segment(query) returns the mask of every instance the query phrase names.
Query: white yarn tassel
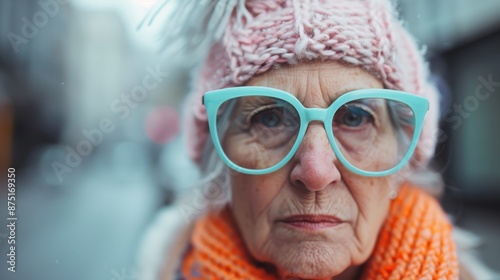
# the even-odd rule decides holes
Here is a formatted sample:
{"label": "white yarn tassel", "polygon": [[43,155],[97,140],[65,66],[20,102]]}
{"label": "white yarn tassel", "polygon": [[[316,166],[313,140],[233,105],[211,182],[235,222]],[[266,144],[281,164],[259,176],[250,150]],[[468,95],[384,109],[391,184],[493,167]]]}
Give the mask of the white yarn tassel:
{"label": "white yarn tassel", "polygon": [[160,0],[148,14],[138,27],[139,29],[148,21],[147,25],[151,25],[154,20],[164,20],[164,27],[160,35],[162,41],[162,47],[167,53],[178,54],[188,54],[193,61],[201,58],[197,55],[204,55],[209,50],[213,43],[221,39],[226,29],[232,13],[238,6],[237,19],[239,24],[242,17],[250,18],[250,14],[245,8],[245,0]]}

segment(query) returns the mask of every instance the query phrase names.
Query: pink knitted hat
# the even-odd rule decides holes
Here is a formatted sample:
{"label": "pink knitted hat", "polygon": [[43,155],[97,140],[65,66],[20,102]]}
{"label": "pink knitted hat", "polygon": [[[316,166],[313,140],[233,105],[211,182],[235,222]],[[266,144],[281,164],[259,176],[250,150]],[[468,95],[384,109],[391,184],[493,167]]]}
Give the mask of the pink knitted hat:
{"label": "pink knitted hat", "polygon": [[396,18],[394,10],[389,0],[241,0],[234,9],[221,39],[212,46],[205,62],[201,67],[192,93],[188,98],[185,120],[189,154],[195,160],[200,162],[205,142],[209,134],[206,111],[201,102],[202,95],[207,91],[226,87],[242,85],[254,76],[265,72],[280,64],[295,64],[307,61],[337,61],[362,67],[382,81],[386,88],[401,90],[428,98],[430,102],[430,109],[426,116],[422,133],[411,164],[415,168],[426,166],[435,149],[438,114],[438,96],[436,90],[427,80],[428,76],[427,67],[413,39]]}

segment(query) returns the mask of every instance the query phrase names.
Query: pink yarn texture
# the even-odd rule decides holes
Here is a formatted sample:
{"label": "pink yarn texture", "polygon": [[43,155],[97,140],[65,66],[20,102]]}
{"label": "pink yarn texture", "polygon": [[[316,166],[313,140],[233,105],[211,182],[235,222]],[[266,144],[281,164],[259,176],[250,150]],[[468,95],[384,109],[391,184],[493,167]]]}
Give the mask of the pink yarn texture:
{"label": "pink yarn texture", "polygon": [[415,168],[424,167],[433,155],[435,146],[438,116],[438,93],[428,81],[428,72],[427,67],[413,37],[404,29],[396,17],[394,9],[389,0],[246,0],[243,6],[237,5],[223,36],[211,49],[206,60],[201,66],[191,94],[188,98],[185,119],[186,135],[190,157],[199,162],[209,134],[205,109],[201,102],[201,97],[206,91],[244,84],[253,77],[271,70],[282,63],[290,65],[311,61],[337,61],[352,65],[360,66],[382,81],[386,88],[406,91],[430,99],[430,109],[424,122],[424,127],[411,164]]}

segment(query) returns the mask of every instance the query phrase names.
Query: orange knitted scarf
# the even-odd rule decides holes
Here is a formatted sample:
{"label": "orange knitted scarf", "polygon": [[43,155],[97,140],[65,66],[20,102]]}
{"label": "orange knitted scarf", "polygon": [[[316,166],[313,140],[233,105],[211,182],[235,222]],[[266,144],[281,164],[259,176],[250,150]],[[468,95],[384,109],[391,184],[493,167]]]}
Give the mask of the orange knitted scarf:
{"label": "orange knitted scarf", "polygon": [[[437,202],[431,197],[418,188],[410,186],[403,186],[397,198],[393,200],[385,223],[382,228],[372,255],[364,267],[361,279],[458,279],[458,265],[451,233],[451,226]],[[199,219],[196,223],[191,240],[191,249],[187,252],[181,267],[183,276],[187,279],[244,279],[257,280],[278,279],[277,275],[271,275],[261,268],[254,266],[235,227],[227,210],[217,213],[211,213]]]}

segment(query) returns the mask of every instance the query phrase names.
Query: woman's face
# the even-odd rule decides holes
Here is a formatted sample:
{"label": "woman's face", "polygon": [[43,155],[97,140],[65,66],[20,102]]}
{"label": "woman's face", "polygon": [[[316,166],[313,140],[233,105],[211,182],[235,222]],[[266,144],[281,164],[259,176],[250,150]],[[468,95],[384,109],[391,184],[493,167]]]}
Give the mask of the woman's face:
{"label": "woman's face", "polygon": [[[231,171],[231,184],[232,188],[231,207],[233,215],[247,248],[257,262],[272,264],[283,277],[295,277],[311,279],[331,278],[352,271],[367,260],[373,249],[379,231],[389,208],[391,191],[396,187],[389,177],[364,177],[350,172],[339,162],[331,147],[322,123],[311,122],[300,146],[293,158],[282,168],[272,173],[264,175],[248,175]],[[277,69],[257,77],[250,81],[247,85],[272,87],[292,93],[306,107],[326,108],[341,95],[352,90],[370,88],[382,88],[381,82],[360,68],[333,63],[313,63]],[[366,159],[372,165],[382,164],[385,155],[395,144],[388,141],[377,149],[372,149]],[[223,141],[229,145],[228,149],[246,149],[245,145],[239,145],[237,133],[229,133]]]}

